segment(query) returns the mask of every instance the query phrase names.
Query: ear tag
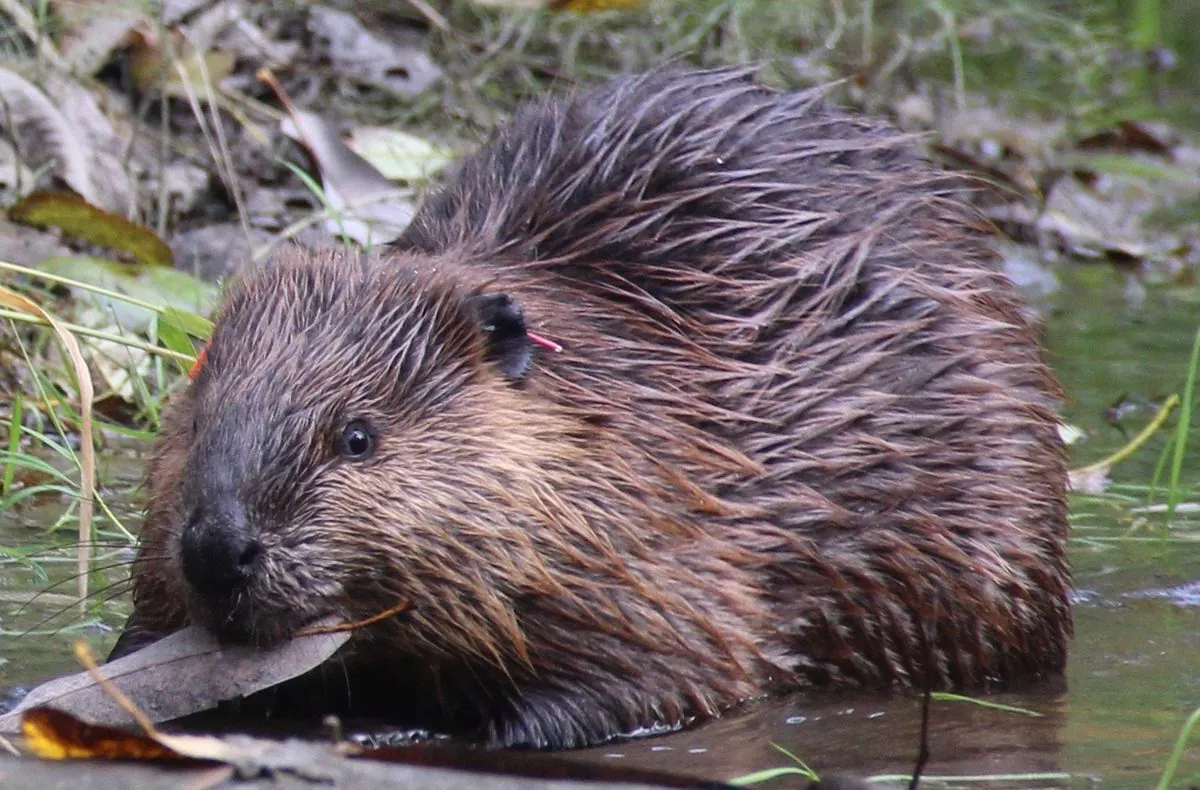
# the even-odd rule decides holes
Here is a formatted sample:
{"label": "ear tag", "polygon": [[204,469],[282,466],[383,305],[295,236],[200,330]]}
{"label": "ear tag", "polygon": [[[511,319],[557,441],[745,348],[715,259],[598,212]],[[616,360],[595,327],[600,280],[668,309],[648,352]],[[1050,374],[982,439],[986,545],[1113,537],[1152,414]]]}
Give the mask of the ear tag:
{"label": "ear tag", "polygon": [[554,353],[560,353],[564,350],[560,344],[527,330],[526,335],[530,342],[535,345]]}
{"label": "ear tag", "polygon": [[206,354],[209,343],[205,343],[201,348],[193,364],[187,374],[189,379],[194,381],[200,372],[206,360]]}

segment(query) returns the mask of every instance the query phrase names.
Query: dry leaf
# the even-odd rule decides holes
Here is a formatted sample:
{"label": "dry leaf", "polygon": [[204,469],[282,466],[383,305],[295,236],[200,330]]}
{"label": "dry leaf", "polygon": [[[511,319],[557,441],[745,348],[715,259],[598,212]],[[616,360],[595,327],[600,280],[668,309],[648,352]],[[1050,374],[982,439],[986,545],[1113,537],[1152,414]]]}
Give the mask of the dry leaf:
{"label": "dry leaf", "polygon": [[368,28],[353,14],[321,6],[312,6],[309,10],[309,27],[318,43],[328,56],[333,69],[344,77],[376,87],[404,98],[411,98],[420,94],[441,78],[441,70],[422,48],[400,44],[377,34]]}
{"label": "dry leaf", "polygon": [[[87,759],[160,760],[219,762],[235,765],[250,775],[257,773],[257,768],[285,769],[297,760],[287,753],[286,745],[272,741],[238,736],[223,737],[164,733],[156,730],[143,734],[108,726],[92,724],[70,714],[47,707],[39,707],[22,713],[21,728],[27,748],[40,758],[50,760]],[[314,750],[326,748],[318,745]]]}
{"label": "dry leaf", "polygon": [[61,28],[59,39],[61,54],[70,65],[70,71],[79,75],[92,76],[111,60],[113,52],[122,45],[137,26],[150,22],[141,4],[112,2],[108,0],[61,0],[50,4],[55,8],[57,21]]}
{"label": "dry leaf", "polygon": [[66,193],[36,192],[27,196],[9,208],[8,215],[11,220],[40,228],[57,227],[71,237],[129,254],[143,263],[171,265],[173,257],[170,247],[151,230],[121,216],[96,207],[80,197]]}
{"label": "dry leaf", "polygon": [[73,138],[86,142],[86,149],[89,155],[92,185],[95,196],[87,201],[99,207],[125,216],[138,205],[135,170],[152,171],[157,168],[160,154],[158,147],[138,138],[134,124],[127,118],[109,109],[110,101],[102,87],[86,86],[62,74],[47,71],[41,84],[41,88],[66,119]]}
{"label": "dry leaf", "polygon": [[344,141],[347,147],[375,168],[387,179],[410,182],[425,180],[448,165],[455,158],[450,151],[440,148],[417,136],[403,131],[386,127],[361,127],[351,131]]}
{"label": "dry leaf", "polygon": [[91,171],[91,153],[85,148],[86,138],[81,137],[59,110],[41,90],[14,72],[0,68],[0,127],[5,130],[7,136],[18,141],[20,154],[26,159],[25,166],[32,172],[46,167],[77,193],[93,204],[98,202]]}
{"label": "dry leaf", "polygon": [[26,747],[40,758],[49,760],[84,759],[179,759],[180,755],[171,749],[147,737],[125,730],[107,726],[90,724],[66,713],[48,707],[39,707],[27,711],[22,715],[21,728]]}
{"label": "dry leaf", "polygon": [[232,53],[211,50],[200,53],[176,34],[174,52],[165,51],[160,42],[139,35],[130,49],[130,71],[134,83],[141,92],[158,92],[171,97],[183,99],[193,96],[204,102],[212,93],[211,87],[219,84],[232,74],[236,59]]}
{"label": "dry leaf", "polygon": [[[191,626],[100,668],[104,675],[154,722],[166,721],[215,707],[221,701],[244,697],[297,676],[325,662],[350,636],[349,632],[316,634],[296,638],[266,650],[245,646],[221,646],[207,630]],[[0,718],[0,733],[16,732],[22,712],[47,705],[105,725],[126,725],[133,720],[85,671],[51,681],[33,689],[16,709]]]}
{"label": "dry leaf", "polygon": [[415,214],[415,206],[409,192],[388,179],[368,162],[345,145],[336,126],[316,114],[292,108],[290,118],[284,119],[281,128],[284,133],[305,145],[319,167],[325,199],[335,215],[325,222],[327,230],[336,235],[343,235],[365,246],[387,243],[399,237]]}

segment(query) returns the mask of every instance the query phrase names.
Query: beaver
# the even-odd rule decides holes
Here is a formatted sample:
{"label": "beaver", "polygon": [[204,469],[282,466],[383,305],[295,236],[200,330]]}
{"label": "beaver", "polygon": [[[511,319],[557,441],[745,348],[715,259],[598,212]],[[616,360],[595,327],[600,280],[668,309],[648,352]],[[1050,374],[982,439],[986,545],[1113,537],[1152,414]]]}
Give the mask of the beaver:
{"label": "beaver", "polygon": [[381,703],[390,719],[499,746],[578,747],[698,721],[760,696],[801,687],[971,687],[1050,674],[1063,668],[1072,622],[1068,601],[1064,452],[1056,428],[1060,394],[1012,283],[995,269],[989,229],[964,198],[971,182],[926,163],[906,133],[833,107],[824,88],[785,93],[762,85],[751,68],[704,70],[667,67],[523,108],[424,203],[401,240],[380,253],[289,249],[228,287],[202,365],[168,409],[148,471],[148,508],[132,578],[135,607],[114,656],[153,636],[198,623],[226,641],[273,645],[323,615],[359,621],[402,604],[408,610],[356,632],[334,676],[360,704]]}

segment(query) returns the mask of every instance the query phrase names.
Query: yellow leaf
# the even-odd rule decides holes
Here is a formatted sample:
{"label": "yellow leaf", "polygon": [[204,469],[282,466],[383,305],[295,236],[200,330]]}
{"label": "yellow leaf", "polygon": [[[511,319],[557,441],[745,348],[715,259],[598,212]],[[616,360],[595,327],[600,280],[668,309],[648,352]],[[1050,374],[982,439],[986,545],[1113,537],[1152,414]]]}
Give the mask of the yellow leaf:
{"label": "yellow leaf", "polygon": [[42,707],[32,709],[23,714],[21,724],[26,747],[40,758],[50,760],[81,759],[180,759],[180,755],[169,748],[146,737],[116,728],[89,724],[71,715],[51,708]]}
{"label": "yellow leaf", "polygon": [[189,93],[204,101],[210,94],[210,89],[232,74],[236,59],[233,53],[211,50],[198,55],[195,49],[177,36],[173,37],[179,55],[165,51],[158,41],[145,36],[138,36],[129,50],[130,72],[135,86],[142,92],[158,91],[166,95],[178,98],[187,98]]}

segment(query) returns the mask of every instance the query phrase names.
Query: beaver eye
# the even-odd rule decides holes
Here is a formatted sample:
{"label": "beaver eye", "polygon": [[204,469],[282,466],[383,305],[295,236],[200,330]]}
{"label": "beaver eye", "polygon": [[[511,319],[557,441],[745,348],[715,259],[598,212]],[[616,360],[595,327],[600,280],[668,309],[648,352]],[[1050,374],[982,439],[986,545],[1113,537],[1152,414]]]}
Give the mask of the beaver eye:
{"label": "beaver eye", "polygon": [[351,460],[362,460],[370,456],[373,451],[375,443],[374,437],[368,424],[362,420],[353,420],[348,423],[343,430],[340,439],[339,453],[345,458]]}

